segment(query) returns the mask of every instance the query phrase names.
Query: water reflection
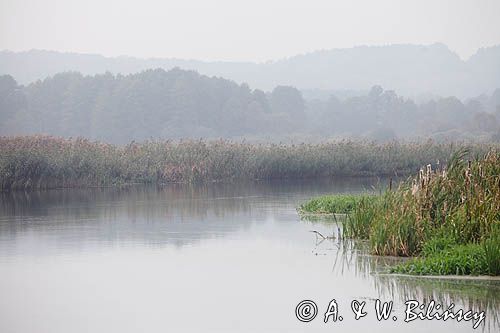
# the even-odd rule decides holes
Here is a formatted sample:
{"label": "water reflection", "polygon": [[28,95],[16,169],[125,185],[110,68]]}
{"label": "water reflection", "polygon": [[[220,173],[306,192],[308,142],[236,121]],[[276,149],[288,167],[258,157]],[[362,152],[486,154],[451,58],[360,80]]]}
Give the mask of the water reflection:
{"label": "water reflection", "polygon": [[319,226],[330,226],[332,233],[328,239],[316,238],[315,243],[315,251],[325,254],[332,251],[333,259],[332,271],[343,276],[347,272],[372,283],[380,298],[394,300],[402,304],[409,300],[415,300],[427,304],[433,300],[439,304],[455,304],[457,309],[471,310],[475,312],[486,311],[486,322],[481,326],[483,331],[492,332],[500,330],[500,278],[484,278],[426,277],[389,274],[388,268],[409,258],[388,257],[369,255],[369,243],[365,241],[342,240],[341,235],[343,216],[301,216],[302,221],[310,224],[312,228]]}
{"label": "water reflection", "polygon": [[371,187],[377,180],[368,178],[349,180],[345,179],[313,182],[263,182],[259,183],[194,185],[176,184],[160,187],[136,187],[70,190],[58,190],[38,192],[20,192],[0,193],[0,248],[3,253],[12,249],[12,242],[17,242],[20,238],[33,236],[25,250],[48,238],[59,247],[72,247],[79,248],[83,244],[93,246],[97,241],[100,245],[127,242],[142,244],[159,245],[170,243],[180,246],[201,239],[215,237],[246,228],[253,223],[259,223],[270,217],[279,220],[287,220],[291,211],[280,212],[280,208],[290,208],[291,199],[295,203],[317,194],[333,192],[350,192],[361,191]]}
{"label": "water reflection", "polygon": [[424,278],[405,276],[394,276],[380,275],[375,278],[375,285],[379,293],[385,297],[399,299],[402,303],[408,300],[414,299],[427,304],[433,299],[440,304],[457,304],[456,308],[470,309],[475,312],[486,311],[486,320],[483,328],[487,331],[498,331],[500,327],[500,320],[499,316],[500,308],[500,280],[470,280],[443,278]]}
{"label": "water reflection", "polygon": [[[0,332],[165,332],[170,331],[181,332],[330,332],[333,328],[318,319],[305,325],[294,318],[294,306],[302,299],[312,299],[325,306],[334,296],[345,310],[353,299],[372,301],[377,298],[393,299],[399,311],[407,298],[455,301],[465,308],[474,307],[488,311],[485,331],[498,332],[499,287],[496,282],[432,280],[384,275],[386,268],[401,259],[369,256],[366,243],[344,240],[341,236],[342,221],[317,217],[312,220],[301,221],[295,210],[298,204],[312,196],[328,193],[365,191],[378,182],[372,179],[315,182],[216,184],[200,186],[172,185],[161,187],[131,187],[120,189],[63,190],[43,192],[0,193]],[[349,320],[337,324],[342,331],[417,332],[431,331],[468,332],[472,325],[453,322],[423,322],[407,325],[401,321],[384,323],[379,322],[372,316],[361,321]],[[328,237],[323,239],[311,230]]]}

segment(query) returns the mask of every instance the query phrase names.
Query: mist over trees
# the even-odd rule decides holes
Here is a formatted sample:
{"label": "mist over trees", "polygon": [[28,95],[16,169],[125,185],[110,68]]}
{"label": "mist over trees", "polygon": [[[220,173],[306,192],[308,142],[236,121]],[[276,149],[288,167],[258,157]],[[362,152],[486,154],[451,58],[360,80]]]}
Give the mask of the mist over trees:
{"label": "mist over trees", "polygon": [[473,56],[463,61],[457,54],[449,50],[445,45],[437,43],[430,45],[415,45],[407,44],[380,46],[361,46],[352,48],[324,50],[264,63],[240,62],[208,62],[192,60],[155,58],[143,59],[128,57],[107,58],[99,55],[68,53],[35,50],[24,52],[0,51],[0,74],[11,74],[19,83],[26,84],[66,71],[78,71],[85,75],[103,74],[108,71],[114,74],[130,74],[153,68],[161,68],[168,70],[177,67],[193,70],[208,76],[220,76],[240,83],[247,82],[251,87],[269,91],[280,85],[290,85],[302,90],[336,91],[342,90],[367,91],[376,84],[398,92],[402,96],[414,98],[424,94],[432,94],[440,96],[456,96],[461,99],[467,98],[485,93],[491,94],[496,87],[500,87],[500,46],[479,49]]}
{"label": "mist over trees", "polygon": [[500,89],[496,89],[491,96],[481,95],[463,102],[455,97],[436,98],[419,103],[376,85],[363,95],[343,98],[332,95],[326,99],[305,99],[299,90],[291,86],[278,86],[267,92],[221,78],[204,76],[195,72],[176,68],[169,71],[158,69],[127,75],[114,75],[109,73],[87,76],[74,72],[63,73],[25,86],[19,84],[9,75],[0,76],[0,135],[36,134],[40,133],[68,137],[81,136],[113,143],[126,143],[132,140],[141,141],[153,138],[175,139],[184,138],[224,138],[275,141],[279,140],[312,141],[345,138],[359,138],[381,141],[396,139],[426,139],[430,137],[437,140],[456,139],[491,141],[500,141]]}

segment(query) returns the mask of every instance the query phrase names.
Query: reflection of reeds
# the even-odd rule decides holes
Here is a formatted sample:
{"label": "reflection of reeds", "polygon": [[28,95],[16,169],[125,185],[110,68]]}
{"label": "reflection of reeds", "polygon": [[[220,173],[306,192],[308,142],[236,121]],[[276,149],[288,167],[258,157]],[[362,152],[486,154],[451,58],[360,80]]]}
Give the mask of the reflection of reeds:
{"label": "reflection of reeds", "polygon": [[[0,188],[6,189],[19,188],[40,188],[111,185],[134,182],[151,183],[212,181],[238,179],[309,178],[338,175],[381,175],[406,174],[416,171],[420,165],[439,160],[445,161],[457,147],[445,144],[432,143],[410,144],[393,143],[383,144],[343,141],[333,143],[292,145],[278,144],[253,144],[224,141],[183,141],[179,142],[163,141],[151,141],[139,144],[133,143],[123,147],[80,139],[65,139],[42,136],[0,138]],[[474,146],[475,151],[482,152],[487,148],[482,146]]]}
{"label": "reflection of reeds", "polygon": [[[428,303],[431,299],[446,306],[452,303],[457,304],[456,309],[462,308],[466,311],[470,309],[474,311],[486,311],[486,319],[483,326],[483,330],[489,332],[497,332],[500,328],[500,279],[491,280],[483,279],[431,278],[389,274],[390,268],[396,265],[409,260],[409,258],[369,255],[370,247],[369,242],[363,241],[337,238],[333,243],[337,246],[333,250],[333,271],[339,275],[343,275],[349,272],[365,280],[372,281],[380,298],[397,300],[401,303],[411,300],[417,300],[422,303]],[[315,216],[312,223],[332,224],[333,217]]]}
{"label": "reflection of reeds", "polygon": [[463,308],[466,312],[467,310],[478,311],[485,311],[486,315],[486,319],[483,328],[489,331],[494,332],[500,330],[500,280],[469,280],[437,278],[426,278],[406,276],[382,275],[376,275],[374,281],[379,294],[383,297],[398,299],[403,303],[408,300],[417,300],[422,303],[427,303],[434,299],[437,303],[447,306],[452,303],[457,304],[456,309]]}
{"label": "reflection of reeds", "polygon": [[334,261],[334,269],[339,271],[342,275],[345,270],[349,271],[353,270],[354,275],[366,278],[374,274],[380,273],[385,273],[389,268],[402,261],[403,259],[396,257],[377,256],[369,254],[369,243],[365,241],[359,241],[347,239],[338,242],[337,250]]}
{"label": "reflection of reeds", "polygon": [[465,311],[469,309],[475,311],[486,311],[486,319],[483,329],[490,332],[497,332],[500,328],[500,279],[490,280],[484,279],[430,278],[387,274],[388,268],[407,260],[406,258],[369,255],[369,243],[363,241],[344,240],[338,241],[334,261],[334,270],[342,275],[347,271],[352,272],[355,276],[372,281],[380,298],[397,300],[401,303],[413,299],[427,304],[431,299],[445,306],[455,302],[457,310],[462,307]]}

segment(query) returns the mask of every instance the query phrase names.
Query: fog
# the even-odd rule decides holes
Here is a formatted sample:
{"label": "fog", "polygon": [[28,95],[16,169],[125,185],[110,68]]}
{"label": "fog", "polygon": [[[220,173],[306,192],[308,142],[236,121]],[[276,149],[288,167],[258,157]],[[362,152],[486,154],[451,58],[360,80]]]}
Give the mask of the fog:
{"label": "fog", "polygon": [[296,87],[280,85],[269,91],[253,89],[248,84],[238,84],[227,79],[204,76],[196,72],[175,68],[167,72],[163,69],[149,70],[137,74],[115,75],[110,73],[86,76],[76,72],[63,73],[22,87],[9,75],[0,76],[0,134],[7,135],[45,134],[69,137],[80,136],[115,143],[124,143],[152,139],[215,138],[244,139],[254,141],[320,141],[338,139],[360,139],[372,141],[388,141],[397,139],[424,140],[431,138],[438,140],[500,141],[500,89],[463,101],[453,97],[435,97],[420,102],[400,96],[394,91],[375,85],[368,92],[349,97],[332,92],[327,99],[315,98],[306,99]]}
{"label": "fog", "polygon": [[105,1],[93,0],[1,0],[0,5],[0,49],[19,51],[34,49],[43,49],[69,52],[101,54],[107,56],[126,56],[260,62],[274,60],[323,49],[346,48],[362,45],[381,45],[405,43],[420,44],[444,43],[465,60],[479,49],[500,43],[500,3],[496,0],[359,0],[341,1],[319,0],[300,1],[294,0],[262,0],[246,1],[224,0],[209,1],[197,0],[109,0]]}
{"label": "fog", "polygon": [[384,141],[397,139],[414,140],[446,140],[499,141],[500,134],[500,3],[496,1],[302,1],[206,2],[193,0],[183,1],[46,1],[0,1],[0,54],[0,135],[44,134],[71,137],[79,136],[116,143],[153,139],[208,138],[265,141],[315,141],[353,139]]}
{"label": "fog", "polygon": [[265,63],[239,62],[216,62],[166,58],[147,59],[128,57],[105,57],[98,55],[54,52],[33,50],[26,52],[0,52],[0,73],[10,74],[22,85],[65,71],[78,71],[85,75],[102,74],[109,71],[114,74],[124,74],[137,73],[143,70],[161,68],[169,70],[175,67],[197,71],[201,74],[226,78],[240,83],[247,83],[253,88],[269,91],[280,85],[291,85],[301,90],[342,91],[367,91],[374,85],[381,85],[388,89],[397,91],[401,96],[417,98],[425,95],[454,96],[463,99],[491,93],[500,86],[500,45],[481,49],[465,61],[443,44],[436,43],[428,45],[398,44],[385,46],[369,46],[318,51]]}

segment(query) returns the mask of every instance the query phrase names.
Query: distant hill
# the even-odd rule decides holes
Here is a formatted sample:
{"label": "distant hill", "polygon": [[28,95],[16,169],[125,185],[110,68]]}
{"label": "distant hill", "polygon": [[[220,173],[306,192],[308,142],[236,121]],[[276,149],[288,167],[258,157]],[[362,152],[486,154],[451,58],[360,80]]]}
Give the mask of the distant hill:
{"label": "distant hill", "polygon": [[442,44],[422,45],[401,44],[384,46],[365,46],[343,49],[324,50],[266,63],[236,62],[206,62],[194,60],[121,57],[111,58],[98,55],[35,50],[24,52],[16,52],[4,51],[0,52],[0,74],[10,74],[20,83],[25,84],[65,71],[76,71],[86,74],[97,74],[106,72],[126,74],[139,72],[147,69],[156,68],[170,69],[176,67],[194,70],[209,76],[219,76],[233,80],[239,83],[245,82],[254,88],[269,90],[278,85],[291,85],[303,90],[321,90],[368,91],[374,84],[398,91],[401,95],[412,97],[423,94],[452,95],[462,98],[475,96],[485,93],[490,93],[500,86],[500,45],[481,49],[469,59],[464,61]]}

